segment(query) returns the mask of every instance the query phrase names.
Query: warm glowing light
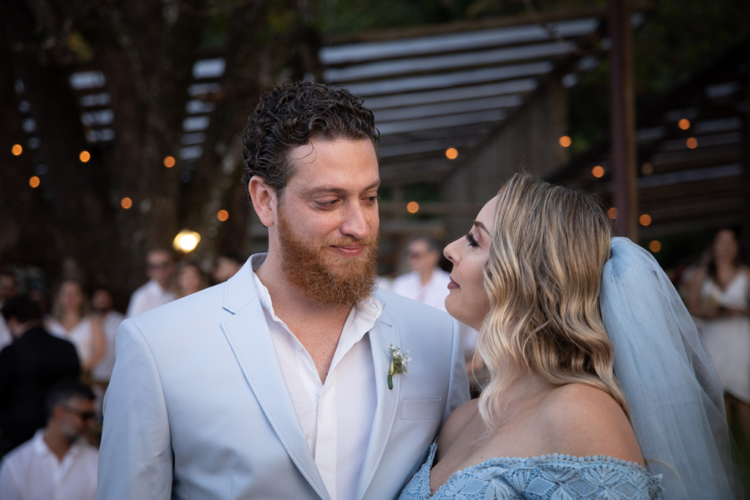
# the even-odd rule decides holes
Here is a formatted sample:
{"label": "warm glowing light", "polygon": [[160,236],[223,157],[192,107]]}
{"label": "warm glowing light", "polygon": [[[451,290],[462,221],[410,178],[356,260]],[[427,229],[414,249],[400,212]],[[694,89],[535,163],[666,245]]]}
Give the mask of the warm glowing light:
{"label": "warm glowing light", "polygon": [[193,251],[197,246],[201,239],[201,236],[196,232],[185,229],[177,234],[173,241],[173,247],[177,250],[187,253]]}
{"label": "warm glowing light", "polygon": [[20,144],[16,144],[12,146],[12,153],[14,156],[18,156],[22,154],[23,148]]}
{"label": "warm glowing light", "polygon": [[618,216],[618,212],[617,208],[613,207],[611,207],[608,211],[607,213],[609,218],[612,219],[616,219]]}
{"label": "warm glowing light", "polygon": [[696,138],[690,137],[692,138],[687,139],[686,144],[689,149],[693,149],[697,148],[698,144],[698,142]]}
{"label": "warm glowing light", "polygon": [[654,240],[649,243],[649,248],[651,252],[655,253],[660,251],[662,247],[661,243],[657,240]]}
{"label": "warm glowing light", "polygon": [[175,159],[171,156],[166,156],[168,157],[165,157],[163,162],[165,167],[168,168],[172,168],[176,163]]}
{"label": "warm glowing light", "polygon": [[647,162],[641,166],[641,172],[645,175],[651,175],[653,172],[653,166],[651,163]]}
{"label": "warm glowing light", "polygon": [[228,220],[229,216],[229,214],[227,210],[222,210],[217,211],[217,219],[222,222]]}
{"label": "warm glowing light", "polygon": [[559,138],[559,143],[562,147],[566,148],[569,147],[572,143],[572,139],[568,136],[563,136]]}
{"label": "warm glowing light", "polygon": [[80,161],[84,163],[88,162],[91,158],[91,156],[89,152],[84,150],[84,151],[81,152],[79,156]]}
{"label": "warm glowing light", "polygon": [[37,176],[32,176],[29,181],[29,185],[33,188],[37,188],[40,184],[40,178]]}
{"label": "warm glowing light", "polygon": [[124,197],[123,199],[122,197],[121,204],[122,208],[127,210],[131,208],[133,204],[132,200],[128,197]]}
{"label": "warm glowing light", "polygon": [[446,150],[445,154],[448,159],[453,160],[457,158],[458,156],[458,150],[455,148],[450,148]]}
{"label": "warm glowing light", "polygon": [[596,166],[592,169],[592,173],[594,177],[599,178],[603,177],[605,172],[603,167],[601,166]]}
{"label": "warm glowing light", "polygon": [[680,119],[678,123],[679,128],[683,130],[686,130],[691,127],[689,126],[691,125],[689,120],[687,119]]}
{"label": "warm glowing light", "polygon": [[640,224],[643,226],[648,226],[651,224],[652,220],[651,216],[647,214],[642,214],[639,219]]}
{"label": "warm glowing light", "polygon": [[419,204],[417,202],[413,201],[407,204],[407,210],[408,212],[413,214],[418,212],[419,208]]}

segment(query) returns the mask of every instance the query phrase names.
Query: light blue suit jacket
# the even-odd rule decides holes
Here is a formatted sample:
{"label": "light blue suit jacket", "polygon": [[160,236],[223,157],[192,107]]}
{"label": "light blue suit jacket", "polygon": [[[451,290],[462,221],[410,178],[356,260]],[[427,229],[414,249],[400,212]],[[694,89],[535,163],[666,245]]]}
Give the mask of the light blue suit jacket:
{"label": "light blue suit jacket", "polygon": [[[104,426],[99,458],[99,500],[204,499],[329,499],[289,394],[257,294],[249,262],[227,282],[137,316],[122,323],[116,336],[116,364],[104,403]],[[470,397],[458,325],[448,314],[379,289],[375,296],[383,305],[382,315],[369,333],[376,376],[377,407],[356,500],[383,500],[395,498],[423,461],[428,447],[451,412]],[[390,343],[410,352],[409,372],[393,376],[393,390],[387,388]]]}

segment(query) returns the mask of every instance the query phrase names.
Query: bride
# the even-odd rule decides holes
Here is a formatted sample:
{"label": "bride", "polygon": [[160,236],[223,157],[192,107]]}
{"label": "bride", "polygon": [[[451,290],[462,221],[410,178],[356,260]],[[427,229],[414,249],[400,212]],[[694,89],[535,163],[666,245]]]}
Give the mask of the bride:
{"label": "bride", "polygon": [[450,416],[422,466],[401,494],[400,500],[581,499],[740,498],[732,477],[728,432],[721,399],[721,386],[695,328],[670,283],[651,256],[625,238],[611,238],[611,224],[600,205],[591,196],[517,173],[481,210],[468,234],[447,247],[444,254],[454,264],[446,307],[455,318],[481,331],[478,349],[492,376],[479,399],[465,403]]}

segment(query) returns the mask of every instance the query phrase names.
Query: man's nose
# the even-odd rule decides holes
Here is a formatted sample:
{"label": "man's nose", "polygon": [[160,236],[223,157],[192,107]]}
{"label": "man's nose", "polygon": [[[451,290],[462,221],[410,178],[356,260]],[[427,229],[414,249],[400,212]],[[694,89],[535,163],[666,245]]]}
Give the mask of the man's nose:
{"label": "man's nose", "polygon": [[349,208],[346,212],[345,217],[340,229],[342,233],[356,239],[364,239],[368,237],[370,232],[370,223],[362,207],[357,204]]}

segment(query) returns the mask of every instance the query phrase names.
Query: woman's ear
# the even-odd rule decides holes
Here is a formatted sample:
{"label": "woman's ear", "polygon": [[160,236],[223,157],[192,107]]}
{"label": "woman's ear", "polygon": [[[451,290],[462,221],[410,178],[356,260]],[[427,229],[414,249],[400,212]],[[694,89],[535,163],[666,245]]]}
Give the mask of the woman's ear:
{"label": "woman's ear", "polygon": [[253,176],[250,180],[248,187],[253,206],[262,224],[267,228],[273,226],[275,218],[274,216],[277,208],[277,194],[275,189],[268,185],[258,176]]}

